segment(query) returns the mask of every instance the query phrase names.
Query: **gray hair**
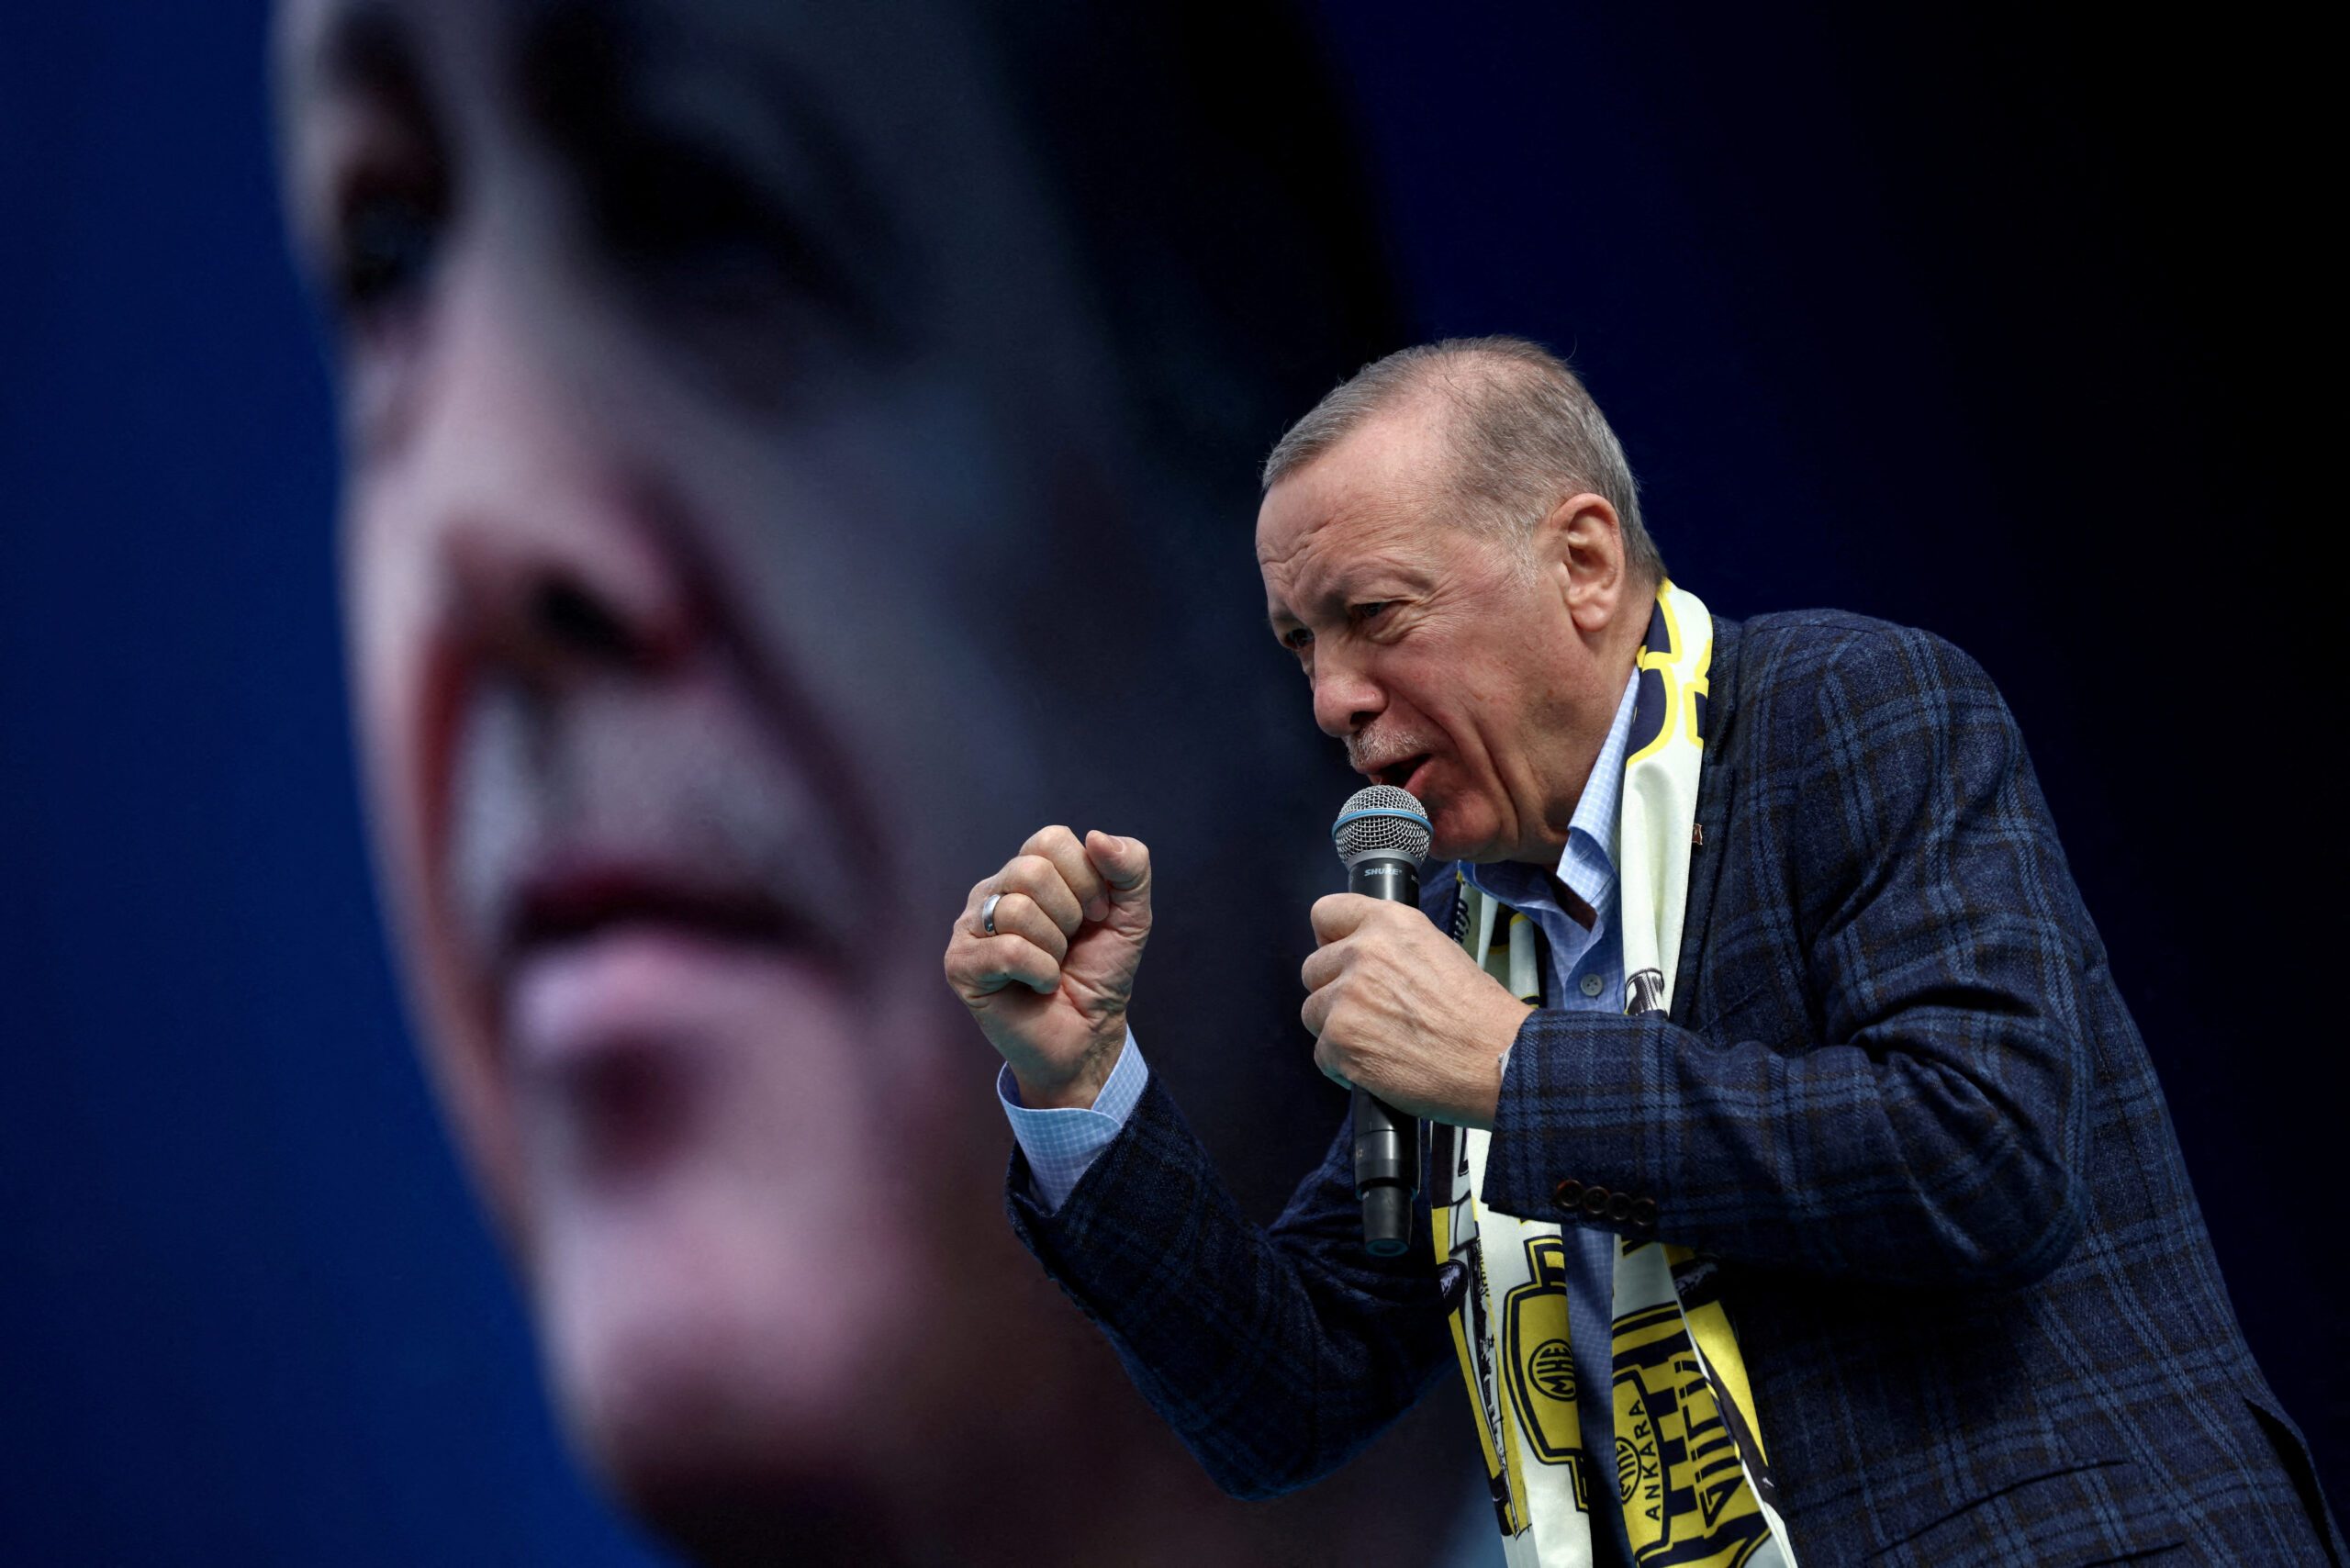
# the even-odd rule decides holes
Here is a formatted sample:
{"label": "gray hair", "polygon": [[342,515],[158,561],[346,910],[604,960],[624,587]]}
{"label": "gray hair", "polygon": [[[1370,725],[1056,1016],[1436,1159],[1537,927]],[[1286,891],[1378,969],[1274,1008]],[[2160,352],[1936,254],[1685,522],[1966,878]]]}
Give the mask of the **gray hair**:
{"label": "gray hair", "polygon": [[1416,392],[1441,396],[1451,407],[1444,435],[1455,462],[1454,485],[1468,507],[1464,521],[1497,536],[1525,540],[1558,500],[1584,489],[1606,498],[1620,520],[1628,567],[1653,586],[1665,578],[1664,563],[1640,516],[1635,478],[1613,430],[1569,364],[1535,342],[1510,335],[1446,340],[1397,351],[1364,367],[1332,391],[1281,437],[1264,464],[1260,482],[1265,490],[1336,446],[1370,419]]}

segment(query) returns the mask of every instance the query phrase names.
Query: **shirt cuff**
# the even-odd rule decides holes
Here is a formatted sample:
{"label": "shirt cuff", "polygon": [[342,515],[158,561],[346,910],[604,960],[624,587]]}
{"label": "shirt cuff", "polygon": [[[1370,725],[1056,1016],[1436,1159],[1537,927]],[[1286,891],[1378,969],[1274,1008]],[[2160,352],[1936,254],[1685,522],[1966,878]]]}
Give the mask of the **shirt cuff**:
{"label": "shirt cuff", "polygon": [[1102,1151],[1115,1138],[1137,1103],[1147,1081],[1148,1070],[1129,1026],[1116,1064],[1091,1108],[1031,1109],[1023,1105],[1008,1064],[1000,1068],[997,1081],[999,1098],[1018,1144],[1027,1159],[1037,1201],[1048,1214],[1058,1210]]}

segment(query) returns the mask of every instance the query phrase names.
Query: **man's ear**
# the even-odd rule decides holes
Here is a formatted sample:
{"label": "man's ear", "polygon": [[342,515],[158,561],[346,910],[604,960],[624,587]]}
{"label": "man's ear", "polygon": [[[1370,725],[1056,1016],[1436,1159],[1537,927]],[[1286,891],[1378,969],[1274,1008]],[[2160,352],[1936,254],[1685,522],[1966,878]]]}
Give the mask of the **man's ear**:
{"label": "man's ear", "polygon": [[1561,498],[1537,527],[1533,546],[1537,566],[1558,588],[1563,604],[1578,631],[1589,637],[1614,623],[1627,598],[1628,581],[1620,521],[1611,503],[1596,493],[1582,492]]}

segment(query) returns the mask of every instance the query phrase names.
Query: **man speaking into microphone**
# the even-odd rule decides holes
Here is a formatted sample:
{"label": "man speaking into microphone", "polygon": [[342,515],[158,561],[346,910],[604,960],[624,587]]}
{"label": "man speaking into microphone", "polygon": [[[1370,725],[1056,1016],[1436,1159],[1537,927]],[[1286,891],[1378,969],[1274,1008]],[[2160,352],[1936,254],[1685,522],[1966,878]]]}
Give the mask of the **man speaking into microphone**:
{"label": "man speaking into microphone", "polygon": [[1393,1257],[1366,1245],[1349,1126],[1270,1227],[1241,1216],[1146,1060],[1129,1005],[1152,918],[1149,855],[1136,839],[1046,827],[970,892],[946,952],[946,973],[1005,1061],[998,1084],[1016,1136],[1008,1204],[1022,1239],[1109,1338],[1146,1396],[1228,1491],[1268,1496],[1327,1474],[1439,1380],[1463,1390],[1512,1565],[1890,1563],[2321,1562],[2342,1551],[2301,1443],[2243,1343],[2147,1058],[2074,885],[2012,716],[1979,666],[1932,635],[1830,611],[1721,621],[1664,571],[1616,437],[1569,368],[1530,342],[1486,338],[1403,351],[1340,386],[1281,440],[1267,463],[1256,541],[1271,630],[1308,678],[1315,721],[1370,780],[1416,798],[1433,839],[1418,907],[1344,892],[1316,902],[1301,1014],[1321,1070],[1423,1126],[1411,1245]]}

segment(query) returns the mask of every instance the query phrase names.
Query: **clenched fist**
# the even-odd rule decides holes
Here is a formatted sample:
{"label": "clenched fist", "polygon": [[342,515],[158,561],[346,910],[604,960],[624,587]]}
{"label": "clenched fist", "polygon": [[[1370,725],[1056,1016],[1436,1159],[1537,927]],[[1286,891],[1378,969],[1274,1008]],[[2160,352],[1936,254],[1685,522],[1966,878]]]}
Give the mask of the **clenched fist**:
{"label": "clenched fist", "polygon": [[1300,971],[1309,993],[1300,1012],[1306,1028],[1316,1036],[1315,1064],[1325,1074],[1344,1084],[1361,1086],[1405,1114],[1472,1127],[1490,1128],[1498,1104],[1500,1054],[1512,1044],[1529,1010],[1414,907],[1346,892],[1323,897],[1311,909],[1318,946]]}
{"label": "clenched fist", "polygon": [[[1066,826],[1038,830],[1001,870],[975,885],[954,926],[945,957],[945,976],[1013,1071],[1023,1103],[1035,1108],[1091,1107],[1123,1048],[1129,999],[1150,924],[1148,851],[1140,841],[1092,831],[1081,841]],[[985,929],[987,904],[992,895],[992,935]]]}

